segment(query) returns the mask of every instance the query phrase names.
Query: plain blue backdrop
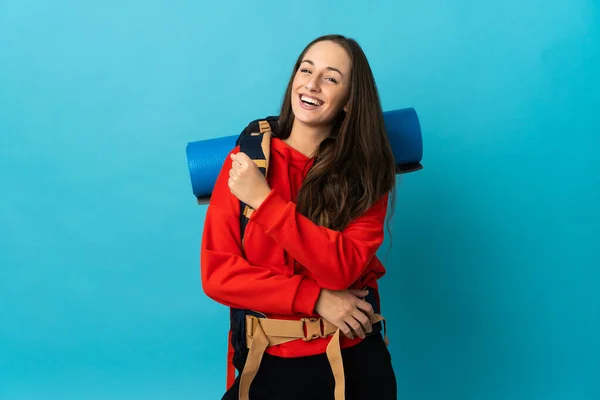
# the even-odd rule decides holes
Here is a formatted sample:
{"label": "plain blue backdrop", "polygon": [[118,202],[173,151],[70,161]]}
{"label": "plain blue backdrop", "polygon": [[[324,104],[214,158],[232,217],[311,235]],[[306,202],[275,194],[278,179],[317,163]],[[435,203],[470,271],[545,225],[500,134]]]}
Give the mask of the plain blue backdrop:
{"label": "plain blue backdrop", "polygon": [[401,399],[486,400],[596,400],[600,398],[600,164],[598,157],[600,126],[600,5],[595,1],[573,0],[491,2],[427,0],[417,2],[149,1],[0,0],[0,400],[161,399],[218,399],[224,390],[228,311],[203,295],[199,275],[199,249],[206,207],[194,204],[187,168],[184,146],[191,141],[239,133],[249,120],[276,113],[296,56],[311,39],[324,33],[342,33],[358,39],[371,62],[385,110],[415,106],[422,123],[425,150],[422,171],[399,178],[392,247],[386,262],[389,274],[382,280],[383,302]]}

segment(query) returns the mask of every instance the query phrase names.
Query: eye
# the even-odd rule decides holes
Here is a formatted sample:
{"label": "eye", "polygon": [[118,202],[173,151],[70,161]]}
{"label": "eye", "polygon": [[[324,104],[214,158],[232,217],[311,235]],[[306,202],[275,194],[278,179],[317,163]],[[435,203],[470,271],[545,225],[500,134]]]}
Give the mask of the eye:
{"label": "eye", "polygon": [[327,77],[326,80],[328,80],[333,83],[336,84],[339,82],[335,79],[331,77]]}
{"label": "eye", "polygon": [[301,69],[300,72],[305,73],[310,73],[312,72],[308,69],[304,68],[305,69]]}

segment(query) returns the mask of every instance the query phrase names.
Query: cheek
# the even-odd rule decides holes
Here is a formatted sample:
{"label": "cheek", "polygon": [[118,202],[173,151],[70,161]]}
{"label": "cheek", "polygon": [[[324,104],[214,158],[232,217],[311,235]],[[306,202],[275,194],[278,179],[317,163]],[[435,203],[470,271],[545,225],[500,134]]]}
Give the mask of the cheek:
{"label": "cheek", "polygon": [[345,102],[347,95],[346,90],[339,90],[338,88],[334,88],[337,90],[332,90],[329,97],[330,101],[330,102],[335,109],[339,109],[341,108],[345,105],[346,101]]}
{"label": "cheek", "polygon": [[295,90],[302,86],[304,83],[304,79],[301,74],[296,74],[293,80],[292,84],[292,88]]}

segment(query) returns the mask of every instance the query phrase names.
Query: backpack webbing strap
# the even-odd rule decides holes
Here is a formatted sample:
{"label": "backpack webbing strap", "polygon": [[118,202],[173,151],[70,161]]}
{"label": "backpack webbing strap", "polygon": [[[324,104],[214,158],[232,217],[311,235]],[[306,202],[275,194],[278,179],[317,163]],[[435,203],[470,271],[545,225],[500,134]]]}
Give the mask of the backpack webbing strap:
{"label": "backpack webbing strap", "polygon": [[[240,141],[240,151],[246,154],[257,166],[262,175],[266,177],[268,172],[269,159],[270,153],[270,142],[272,134],[270,125],[265,119],[258,122],[258,132],[252,132],[248,135],[244,135]],[[240,222],[241,224],[240,229],[242,244],[244,239],[244,232],[250,217],[254,210],[244,202],[240,201],[241,209]]]}
{"label": "backpack webbing strap", "polygon": [[[246,316],[246,327],[247,345],[249,349],[248,356],[240,377],[239,392],[239,400],[249,400],[250,386],[258,371],[263,355],[268,347],[300,339],[308,341],[318,338],[332,337],[326,349],[326,355],[329,361],[335,381],[334,400],[345,400],[345,377],[340,342],[341,331],[336,326],[321,318],[304,318],[297,320],[286,320],[259,318],[252,316]],[[380,314],[376,314],[371,321],[372,325],[382,321],[384,332],[384,339],[387,346],[388,342],[385,320]]]}
{"label": "backpack webbing strap", "polygon": [[[272,134],[271,126],[268,121],[274,118],[268,118],[264,120],[255,121],[248,126],[249,133],[243,132],[239,139],[240,151],[245,153],[256,164],[263,176],[267,176],[270,154],[270,142]],[[233,333],[230,329],[228,341],[227,370],[226,387],[228,391],[234,383],[235,379],[235,368],[233,364],[233,357],[235,350],[233,347],[231,338]],[[244,243],[244,233],[253,209],[240,200],[240,228],[242,251]]]}

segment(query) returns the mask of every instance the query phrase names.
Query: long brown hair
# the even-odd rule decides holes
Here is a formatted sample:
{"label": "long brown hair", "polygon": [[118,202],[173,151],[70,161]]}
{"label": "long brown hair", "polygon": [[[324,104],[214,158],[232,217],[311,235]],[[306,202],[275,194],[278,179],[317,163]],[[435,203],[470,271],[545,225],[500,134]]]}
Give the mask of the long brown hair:
{"label": "long brown hair", "polygon": [[392,213],[395,194],[395,161],[385,128],[382,109],[376,84],[368,61],[362,49],[355,40],[339,35],[326,35],[313,40],[303,51],[296,62],[282,103],[276,136],[282,139],[289,137],[294,120],[291,103],[291,96],[294,77],[306,53],[313,44],[322,41],[333,41],[346,50],[351,60],[350,92],[347,112],[341,111],[334,122],[330,136],[322,142],[317,150],[315,162],[299,191],[297,202],[297,211],[319,225],[336,230],[342,230],[354,219],[366,211],[386,193],[392,192]]}

